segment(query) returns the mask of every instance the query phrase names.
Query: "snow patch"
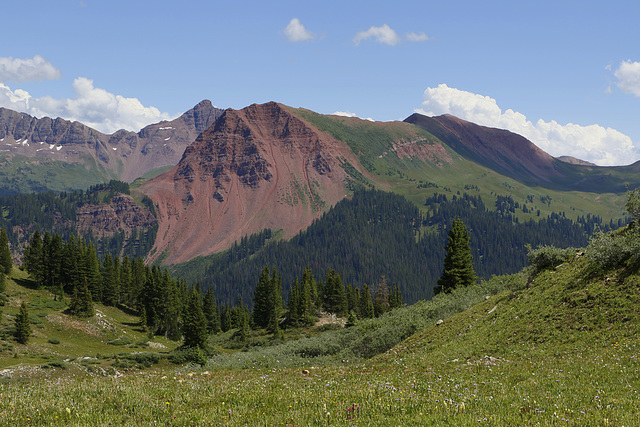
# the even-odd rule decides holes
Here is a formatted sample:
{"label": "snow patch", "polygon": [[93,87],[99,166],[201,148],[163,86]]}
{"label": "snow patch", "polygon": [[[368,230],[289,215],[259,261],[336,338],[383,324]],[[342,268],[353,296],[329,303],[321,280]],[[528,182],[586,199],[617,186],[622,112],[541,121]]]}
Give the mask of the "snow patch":
{"label": "snow patch", "polygon": [[26,139],[21,143],[24,147],[24,145],[29,146],[28,141],[28,139]]}
{"label": "snow patch", "polygon": [[171,139],[171,137],[167,137],[169,138],[165,138],[165,141],[167,141]]}
{"label": "snow patch", "polygon": [[41,145],[45,143],[43,142],[38,143]]}
{"label": "snow patch", "polygon": [[62,145],[58,145],[57,147],[56,145],[56,150],[59,151],[62,149]]}
{"label": "snow patch", "polygon": [[0,142],[3,142],[5,138],[1,138],[3,139],[0,139]]}
{"label": "snow patch", "polygon": [[112,147],[112,148],[115,152],[117,149],[116,147]]}
{"label": "snow patch", "polygon": [[162,127],[158,128],[158,130],[166,130],[175,129],[172,127]]}
{"label": "snow patch", "polygon": [[49,144],[49,149],[53,149],[55,146],[55,144]]}

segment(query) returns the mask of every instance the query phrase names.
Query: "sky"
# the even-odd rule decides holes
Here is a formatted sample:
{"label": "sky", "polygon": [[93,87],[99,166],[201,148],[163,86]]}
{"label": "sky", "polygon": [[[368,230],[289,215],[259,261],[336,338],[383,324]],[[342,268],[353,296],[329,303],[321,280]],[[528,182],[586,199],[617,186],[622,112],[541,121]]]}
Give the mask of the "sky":
{"label": "sky", "polygon": [[523,135],[553,156],[569,155],[604,166],[630,164],[640,159],[640,3],[635,0],[529,1],[360,1],[217,1],[24,0],[0,2],[3,26],[0,42],[0,106],[42,117],[46,116],[77,120],[108,134],[122,128],[136,131],[148,124],[175,118],[205,98],[220,108],[242,108],[251,104],[273,101],[326,114],[342,114],[383,121],[402,120],[415,112],[430,115],[451,114],[482,125],[507,129]]}

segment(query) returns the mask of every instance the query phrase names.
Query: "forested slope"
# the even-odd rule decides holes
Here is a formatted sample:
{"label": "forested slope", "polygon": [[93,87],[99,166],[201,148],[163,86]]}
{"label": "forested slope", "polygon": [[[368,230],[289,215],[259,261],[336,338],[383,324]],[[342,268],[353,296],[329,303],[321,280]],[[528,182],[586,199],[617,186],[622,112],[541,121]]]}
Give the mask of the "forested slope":
{"label": "forested slope", "polygon": [[[285,295],[295,277],[300,277],[306,265],[311,268],[316,278],[323,278],[328,268],[332,268],[342,275],[343,282],[361,288],[366,282],[373,290],[384,274],[388,284],[396,283],[400,288],[405,304],[433,297],[432,289],[441,273],[447,229],[452,220],[457,217],[462,218],[469,230],[475,269],[480,277],[517,272],[526,265],[526,246],[554,245],[560,247],[585,246],[594,227],[602,222],[600,218],[591,216],[575,222],[558,214],[536,221],[519,222],[509,209],[502,211],[489,210],[478,196],[461,195],[448,198],[441,195],[428,198],[425,202],[429,209],[428,217],[421,213],[417,207],[399,195],[375,190],[355,192],[351,199],[341,201],[307,229],[288,241],[273,242],[270,230],[244,239],[228,251],[208,257],[202,257],[174,267],[174,271],[189,281],[200,280],[203,288],[212,288],[217,298],[223,302],[235,303],[240,295],[244,301],[251,301],[256,281],[264,265],[275,267],[282,276]],[[601,225],[606,229],[614,224]]]}

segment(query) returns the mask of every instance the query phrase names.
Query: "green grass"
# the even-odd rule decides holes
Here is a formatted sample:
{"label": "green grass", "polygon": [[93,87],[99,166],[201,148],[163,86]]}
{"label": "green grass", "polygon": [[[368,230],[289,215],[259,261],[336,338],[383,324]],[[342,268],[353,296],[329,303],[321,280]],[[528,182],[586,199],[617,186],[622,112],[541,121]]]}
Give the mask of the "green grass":
{"label": "green grass", "polygon": [[[190,365],[174,370],[153,368],[121,375],[114,370],[85,369],[94,362],[88,359],[84,366],[39,355],[48,368],[22,372],[13,379],[0,378],[0,425],[68,425],[340,425],[458,425],[631,426],[640,424],[639,396],[640,386],[640,276],[636,270],[618,267],[609,271],[597,271],[586,257],[579,254],[567,262],[529,277],[530,269],[514,276],[500,277],[389,313],[378,319],[362,322],[354,327],[320,333],[311,329],[297,333],[310,337],[262,348],[247,348],[240,352],[220,347],[225,353],[212,357],[204,368]],[[41,292],[21,289],[9,281],[10,301],[34,293],[31,303],[43,304]],[[120,366],[144,364],[156,356],[121,355]],[[213,342],[222,346],[234,332],[214,338]],[[357,354],[368,348],[371,353]]]}
{"label": "green grass", "polygon": [[[26,273],[14,267],[11,275],[8,279],[5,293],[7,300],[6,305],[0,308],[0,369],[13,368],[23,365],[35,366],[48,364],[53,360],[69,360],[73,363],[80,363],[79,358],[110,354],[138,352],[149,339],[138,323],[139,319],[116,308],[95,304],[97,315],[89,319],[79,319],[65,313],[69,300],[55,301],[53,295],[47,290],[34,288]],[[27,345],[17,344],[13,338],[14,318],[22,301],[26,301],[28,306],[32,335]],[[180,344],[161,337],[154,337],[152,341],[156,343],[157,351],[165,355]],[[116,357],[103,358],[99,365],[104,368],[111,367]]]}
{"label": "green grass", "polygon": [[101,166],[97,165],[93,158],[85,158],[82,163],[72,163],[43,159],[35,160],[26,156],[3,154],[0,158],[0,194],[25,193],[48,190],[59,191],[70,191],[76,189],[85,189],[92,185],[109,181],[112,175]]}

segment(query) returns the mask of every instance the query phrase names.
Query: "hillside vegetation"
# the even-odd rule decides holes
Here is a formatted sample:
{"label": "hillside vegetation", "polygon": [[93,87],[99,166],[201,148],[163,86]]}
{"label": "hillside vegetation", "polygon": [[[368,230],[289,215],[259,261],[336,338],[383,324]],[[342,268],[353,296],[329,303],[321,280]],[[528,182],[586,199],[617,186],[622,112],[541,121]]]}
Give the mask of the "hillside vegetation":
{"label": "hillside vegetation", "polygon": [[[0,419],[13,424],[46,424],[58,420],[72,425],[153,423],[182,425],[205,424],[238,425],[256,424],[337,425],[352,422],[368,425],[571,425],[580,426],[637,425],[640,419],[637,403],[640,386],[640,312],[640,277],[634,248],[640,236],[632,226],[610,235],[598,235],[585,250],[560,251],[548,246],[530,251],[532,265],[517,275],[499,277],[392,312],[349,328],[330,331],[292,342],[256,348],[229,356],[213,356],[205,367],[188,366],[175,372],[149,371],[144,375],[104,376],[66,375],[62,370],[55,381],[46,382],[32,378],[24,382],[0,381]],[[602,243],[614,238],[619,250],[612,255]]]}

